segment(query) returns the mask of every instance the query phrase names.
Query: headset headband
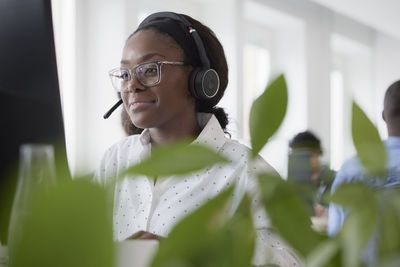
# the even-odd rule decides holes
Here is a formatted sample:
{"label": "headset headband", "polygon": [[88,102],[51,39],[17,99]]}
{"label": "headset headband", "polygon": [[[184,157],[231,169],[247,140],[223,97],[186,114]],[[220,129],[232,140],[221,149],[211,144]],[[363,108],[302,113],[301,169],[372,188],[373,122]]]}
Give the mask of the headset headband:
{"label": "headset headband", "polygon": [[153,21],[159,19],[165,18],[169,18],[173,20],[181,22],[186,28],[191,36],[192,36],[197,48],[202,66],[204,68],[210,69],[210,62],[208,58],[205,50],[204,45],[199,34],[198,33],[193,27],[191,23],[184,17],[176,13],[172,12],[158,12],[153,14],[152,14],[145,18],[139,26],[138,28],[140,28]]}

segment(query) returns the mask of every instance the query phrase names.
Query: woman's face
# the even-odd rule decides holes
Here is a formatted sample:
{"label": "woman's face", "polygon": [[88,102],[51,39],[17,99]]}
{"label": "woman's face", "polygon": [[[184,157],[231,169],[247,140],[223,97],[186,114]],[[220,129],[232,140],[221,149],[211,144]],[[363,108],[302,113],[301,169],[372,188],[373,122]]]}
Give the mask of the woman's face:
{"label": "woman's face", "polygon": [[[129,86],[129,92],[121,93],[125,109],[134,125],[139,128],[154,128],[173,127],[177,124],[182,123],[187,114],[195,112],[195,103],[188,90],[188,80],[192,66],[170,65],[166,64],[161,66],[161,81],[156,85],[147,87],[142,85],[133,74]],[[139,31],[129,38],[124,47],[121,62],[121,67],[132,68],[141,63],[156,61],[173,61],[184,62],[184,54],[182,50],[171,37],[150,29]]]}

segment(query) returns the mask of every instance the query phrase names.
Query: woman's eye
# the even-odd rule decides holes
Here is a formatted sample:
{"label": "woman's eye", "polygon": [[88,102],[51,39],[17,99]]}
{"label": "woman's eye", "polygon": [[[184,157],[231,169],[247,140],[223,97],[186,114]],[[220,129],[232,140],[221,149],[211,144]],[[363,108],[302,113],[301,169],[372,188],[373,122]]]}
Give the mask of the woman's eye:
{"label": "woman's eye", "polygon": [[129,75],[127,71],[121,71],[120,78],[121,79],[125,81],[129,80]]}
{"label": "woman's eye", "polygon": [[153,75],[157,74],[157,68],[153,67],[148,67],[150,68],[146,68],[144,72],[145,75]]}

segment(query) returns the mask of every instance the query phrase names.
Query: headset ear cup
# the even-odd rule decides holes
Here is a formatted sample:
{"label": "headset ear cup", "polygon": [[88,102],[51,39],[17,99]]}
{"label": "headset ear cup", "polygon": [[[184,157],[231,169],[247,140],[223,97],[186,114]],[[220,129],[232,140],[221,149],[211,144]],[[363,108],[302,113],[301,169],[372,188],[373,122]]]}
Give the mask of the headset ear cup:
{"label": "headset ear cup", "polygon": [[198,99],[209,99],[215,96],[219,89],[219,77],[216,71],[212,69],[196,69],[191,73],[190,78],[190,89],[194,97]]}
{"label": "headset ear cup", "polygon": [[201,69],[197,68],[190,73],[189,80],[189,90],[192,96],[196,99],[201,99],[201,97],[197,94],[196,89],[196,78],[200,70]]}

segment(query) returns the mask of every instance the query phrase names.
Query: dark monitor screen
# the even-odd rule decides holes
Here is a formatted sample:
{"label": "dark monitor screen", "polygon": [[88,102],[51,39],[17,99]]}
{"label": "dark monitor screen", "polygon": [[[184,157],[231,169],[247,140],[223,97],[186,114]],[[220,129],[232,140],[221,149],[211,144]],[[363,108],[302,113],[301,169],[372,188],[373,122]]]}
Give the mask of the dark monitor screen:
{"label": "dark monitor screen", "polygon": [[294,150],[289,153],[288,164],[288,180],[293,180],[297,182],[306,183],[312,184],[310,183],[312,183],[311,178],[311,177],[313,173],[312,167],[310,161],[311,155],[312,157],[312,152],[307,150]]}
{"label": "dark monitor screen", "polygon": [[50,0],[0,0],[0,114],[1,118],[0,159],[0,239],[2,243],[6,243],[9,216],[17,181],[19,148],[23,143],[38,143],[53,144],[55,149],[56,171],[69,174],[67,165],[63,122],[56,61]]}

